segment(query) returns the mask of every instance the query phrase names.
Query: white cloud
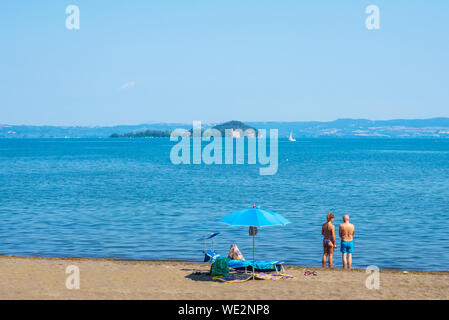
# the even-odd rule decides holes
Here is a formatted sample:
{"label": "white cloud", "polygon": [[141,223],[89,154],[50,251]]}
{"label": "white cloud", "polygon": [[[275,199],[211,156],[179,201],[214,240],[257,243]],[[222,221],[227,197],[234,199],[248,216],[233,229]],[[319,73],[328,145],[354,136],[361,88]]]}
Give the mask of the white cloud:
{"label": "white cloud", "polygon": [[133,81],[129,81],[131,82],[127,82],[123,84],[120,88],[122,90],[133,88],[135,86],[135,82]]}

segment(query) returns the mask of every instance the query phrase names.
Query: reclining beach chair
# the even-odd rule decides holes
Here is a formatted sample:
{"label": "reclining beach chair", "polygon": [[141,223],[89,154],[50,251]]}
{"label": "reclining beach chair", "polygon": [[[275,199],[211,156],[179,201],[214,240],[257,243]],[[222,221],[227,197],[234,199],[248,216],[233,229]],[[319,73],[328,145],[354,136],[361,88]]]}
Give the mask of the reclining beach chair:
{"label": "reclining beach chair", "polygon": [[[271,271],[275,271],[278,273],[285,273],[284,266],[284,262],[277,260],[266,261],[256,260],[254,263],[254,271],[262,272]],[[237,260],[230,260],[228,264],[230,268],[237,270],[244,270],[245,273],[253,271],[253,260],[243,260],[245,261]]]}
{"label": "reclining beach chair", "polygon": [[[257,261],[257,259],[254,263],[254,267],[255,271],[261,271],[259,272],[270,271],[275,271],[278,273],[285,273],[284,266],[284,262],[278,260],[266,261]],[[228,264],[230,268],[240,271],[244,271],[246,273],[251,270],[252,273],[253,265],[253,260],[230,260]],[[211,250],[205,250],[205,258],[204,262],[209,262],[212,264],[217,258],[222,256]]]}

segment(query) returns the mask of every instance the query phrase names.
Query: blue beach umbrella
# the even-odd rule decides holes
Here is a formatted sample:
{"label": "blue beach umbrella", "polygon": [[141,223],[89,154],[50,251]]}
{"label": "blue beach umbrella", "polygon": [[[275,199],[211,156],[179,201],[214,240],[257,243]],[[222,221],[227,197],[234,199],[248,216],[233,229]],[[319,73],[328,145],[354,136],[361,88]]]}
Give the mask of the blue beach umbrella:
{"label": "blue beach umbrella", "polygon": [[250,226],[250,233],[253,237],[253,274],[254,276],[255,254],[255,238],[256,232],[251,232],[251,227],[259,227],[257,228],[268,226],[283,226],[291,222],[282,216],[274,212],[268,210],[257,208],[254,204],[252,208],[243,210],[231,213],[217,221],[233,226]]}

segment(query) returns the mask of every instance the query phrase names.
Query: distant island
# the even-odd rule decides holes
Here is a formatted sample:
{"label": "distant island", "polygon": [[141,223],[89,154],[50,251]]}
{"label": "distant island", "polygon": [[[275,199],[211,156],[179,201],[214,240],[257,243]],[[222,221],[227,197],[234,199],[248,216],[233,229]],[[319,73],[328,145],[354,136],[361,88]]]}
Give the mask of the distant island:
{"label": "distant island", "polygon": [[[276,122],[272,121],[264,122],[248,122],[232,121],[221,123],[212,123],[202,122],[202,129],[214,128],[222,132],[226,129],[238,130],[255,129],[256,131],[262,129],[278,129],[279,138],[287,138],[291,131],[294,138],[401,138],[416,138],[449,139],[449,118],[433,118],[431,119],[407,119],[387,120],[341,119],[326,122],[318,121]],[[169,132],[177,128],[188,130],[192,129],[192,123],[151,123],[151,124],[87,127],[89,126],[40,126],[0,124],[0,138],[108,138],[112,136],[117,137],[148,137],[169,136]]]}
{"label": "distant island", "polygon": [[134,132],[130,132],[123,134],[114,133],[109,137],[112,138],[153,138],[170,137],[171,131],[167,130],[161,131],[163,130],[152,130],[148,129],[144,131]]}
{"label": "distant island", "polygon": [[[220,132],[224,138],[228,132],[231,137],[239,137],[243,136],[252,137],[256,137],[258,132],[254,127],[249,126],[244,123],[240,121],[233,120],[214,126],[210,129],[214,129],[220,131]],[[123,134],[115,133],[111,134],[109,138],[155,138],[170,137],[171,131],[169,130],[152,130],[148,129],[144,131],[128,132]],[[188,131],[192,134],[193,128]],[[202,133],[204,130],[202,127]]]}

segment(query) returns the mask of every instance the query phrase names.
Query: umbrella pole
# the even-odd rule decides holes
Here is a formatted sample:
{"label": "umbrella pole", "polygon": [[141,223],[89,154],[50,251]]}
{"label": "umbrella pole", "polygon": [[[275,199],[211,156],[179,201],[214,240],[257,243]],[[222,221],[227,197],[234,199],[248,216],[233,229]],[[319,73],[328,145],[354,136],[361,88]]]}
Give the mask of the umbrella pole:
{"label": "umbrella pole", "polygon": [[254,280],[255,276],[255,235],[253,235],[253,277],[252,277]]}

